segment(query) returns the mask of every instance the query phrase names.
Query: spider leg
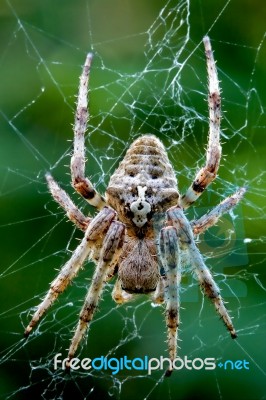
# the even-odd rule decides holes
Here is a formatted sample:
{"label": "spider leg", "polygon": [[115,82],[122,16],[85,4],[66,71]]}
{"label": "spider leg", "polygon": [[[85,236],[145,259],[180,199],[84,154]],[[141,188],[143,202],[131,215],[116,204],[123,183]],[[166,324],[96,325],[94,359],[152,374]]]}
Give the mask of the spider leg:
{"label": "spider leg", "polygon": [[209,135],[206,162],[205,166],[199,170],[192,184],[185,194],[180,199],[180,205],[185,209],[195,202],[209,184],[211,184],[216,177],[220,162],[221,155],[220,134],[221,104],[221,99],[217,71],[214,59],[209,37],[205,36],[203,40],[207,61],[207,68],[209,83],[208,87],[209,93],[208,97],[209,117]]}
{"label": "spider leg", "polygon": [[71,159],[71,170],[72,184],[75,190],[91,204],[100,210],[106,205],[104,198],[96,191],[89,179],[85,177],[85,139],[84,137],[87,125],[88,114],[87,107],[88,107],[87,100],[89,76],[92,58],[92,54],[90,52],[87,56],[80,79],[80,82],[75,120],[74,129],[74,146],[73,155]]}
{"label": "spider leg", "polygon": [[66,192],[59,186],[50,173],[46,173],[46,178],[48,185],[50,191],[54,199],[64,210],[69,220],[73,222],[77,227],[83,231],[87,231],[86,230],[91,220],[91,218],[84,216],[82,212],[78,209]]}
{"label": "spider leg", "polygon": [[92,319],[100,298],[110,265],[111,265],[117,262],[121,252],[124,240],[125,226],[121,223],[117,221],[113,221],[110,226],[103,242],[102,248],[98,262],[82,309],[80,313],[79,321],[69,349],[67,367],[73,357],[81,340],[83,337],[86,330]]}
{"label": "spider leg", "polygon": [[63,267],[55,280],[51,283],[50,288],[43,301],[39,305],[30,322],[25,331],[24,335],[27,337],[39,321],[44,314],[51,306],[57,298],[66,288],[72,280],[74,278],[93,249],[101,246],[102,236],[108,229],[117,214],[110,208],[104,208],[90,223],[81,242],[74,252],[69,260]]}
{"label": "spider leg", "polygon": [[246,191],[246,188],[240,188],[237,192],[223,200],[219,205],[214,208],[209,212],[197,220],[190,221],[191,227],[195,235],[203,233],[206,230],[217,223],[220,217],[225,213],[229,212],[243,197]]}
{"label": "spider leg", "polygon": [[181,208],[177,207],[170,209],[167,211],[169,222],[172,225],[176,228],[179,241],[180,250],[185,252],[192,267],[198,278],[201,287],[204,292],[211,300],[220,316],[223,320],[233,339],[237,337],[232,321],[226,309],[220,293],[220,291],[213,278],[209,270],[205,264],[193,238],[193,233],[189,223]]}
{"label": "spider leg", "polygon": [[[164,297],[166,305],[165,315],[168,332],[168,349],[171,362],[173,362],[176,357],[177,351],[177,341],[179,321],[179,310],[180,306],[179,297],[179,287],[181,279],[180,263],[178,255],[179,253],[178,238],[176,229],[172,226],[167,227],[162,229],[160,236],[160,253],[162,262],[165,272],[165,292]],[[172,366],[170,366],[166,372],[166,376],[170,376],[172,372]]]}

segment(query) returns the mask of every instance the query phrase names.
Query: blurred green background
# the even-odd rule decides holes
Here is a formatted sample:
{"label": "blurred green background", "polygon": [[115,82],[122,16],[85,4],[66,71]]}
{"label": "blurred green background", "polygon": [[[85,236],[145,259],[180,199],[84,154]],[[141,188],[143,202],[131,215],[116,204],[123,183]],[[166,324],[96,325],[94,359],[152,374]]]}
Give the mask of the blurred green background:
{"label": "blurred green background", "polygon": [[[1,261],[0,281],[1,353],[0,397],[4,399],[85,399],[104,398],[137,399],[202,399],[260,399],[265,398],[265,140],[265,6],[261,0],[201,1],[80,0],[76,1],[2,0],[0,7],[0,85]],[[68,167],[71,148],[72,128],[79,74],[87,52],[92,50],[95,54],[91,76],[90,117],[88,141],[88,174],[103,193],[109,178],[131,140],[141,133],[154,133],[164,141],[177,173],[182,192],[193,178],[197,166],[203,163],[208,126],[206,65],[201,41],[206,32],[211,37],[221,81],[223,100],[223,160],[216,184],[189,213],[190,217],[201,214],[243,185],[248,189],[244,200],[231,217],[226,217],[204,237],[199,245],[213,270],[233,316],[239,335],[238,341],[232,341],[209,303],[202,304],[202,297],[190,274],[183,276],[181,299],[180,357],[215,357],[218,361],[247,359],[250,370],[178,371],[168,380],[162,380],[162,371],[155,372],[149,377],[138,371],[123,371],[114,376],[108,371],[89,374],[84,371],[68,375],[53,369],[53,356],[61,351],[65,355],[92,270],[88,265],[42,321],[36,332],[26,341],[21,337],[32,311],[46,291],[58,268],[67,260],[83,234],[73,228],[51,199],[46,187],[44,174],[49,169],[85,213],[94,212],[71,190]],[[113,281],[107,288],[87,340],[78,356],[153,357],[167,356],[164,318],[161,308],[153,308],[144,296],[125,307],[116,307],[110,297]]]}

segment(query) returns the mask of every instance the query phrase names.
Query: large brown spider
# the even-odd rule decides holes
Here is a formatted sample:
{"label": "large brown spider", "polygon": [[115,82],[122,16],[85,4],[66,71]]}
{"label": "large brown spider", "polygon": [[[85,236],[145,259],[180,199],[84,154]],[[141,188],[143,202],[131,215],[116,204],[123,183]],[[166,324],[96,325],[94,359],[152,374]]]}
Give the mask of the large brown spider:
{"label": "large brown spider", "polygon": [[[198,172],[191,186],[184,195],[180,196],[174,171],[163,145],[154,135],[143,135],[133,142],[120,165],[111,177],[104,198],[95,190],[89,179],[85,177],[85,154],[84,137],[88,117],[87,104],[88,84],[92,55],[88,54],[81,76],[74,129],[74,148],[71,164],[72,185],[78,193],[100,212],[93,218],[84,216],[50,174],[46,175],[49,188],[54,199],[65,211],[69,219],[85,232],[83,239],[51,285],[47,295],[38,307],[25,331],[27,337],[43,315],[73,279],[88,258],[95,262],[96,268],[80,315],[78,324],[69,348],[68,361],[72,359],[97,307],[105,282],[116,274],[117,278],[112,296],[117,303],[127,302],[139,293],[152,294],[153,303],[165,303],[165,315],[168,332],[168,345],[170,361],[177,357],[177,337],[179,322],[179,288],[183,263],[189,262],[198,279],[203,292],[210,298],[232,337],[236,338],[236,333],[217,286],[202,258],[194,240],[194,234],[200,234],[218,221],[219,217],[239,202],[245,192],[245,188],[240,188],[234,195],[225,199],[211,211],[197,220],[189,222],[183,210],[195,202],[205,189],[216,177],[221,157],[220,134],[221,102],[217,73],[209,38],[204,36],[203,42],[205,47],[209,85],[208,103],[209,107],[209,135],[206,162],[205,166]],[[166,374],[170,375],[172,369],[171,365]],[[158,219],[161,224],[158,231]],[[164,271],[162,276],[160,270]]]}

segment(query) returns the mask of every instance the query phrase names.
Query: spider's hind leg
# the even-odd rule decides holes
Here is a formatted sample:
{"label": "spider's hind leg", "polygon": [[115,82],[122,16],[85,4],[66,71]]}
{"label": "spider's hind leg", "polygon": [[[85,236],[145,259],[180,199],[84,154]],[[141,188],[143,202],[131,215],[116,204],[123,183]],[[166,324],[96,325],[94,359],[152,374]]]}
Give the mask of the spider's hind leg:
{"label": "spider's hind leg", "polygon": [[87,102],[89,75],[92,59],[92,55],[90,52],[87,56],[80,79],[78,98],[74,127],[74,133],[73,154],[71,160],[71,170],[72,184],[75,190],[88,201],[88,203],[100,210],[106,205],[105,199],[97,192],[92,183],[85,175],[85,135],[88,117],[88,100]]}
{"label": "spider's hind leg", "polygon": [[200,169],[197,173],[192,184],[184,195],[180,197],[180,206],[186,208],[196,201],[209,184],[210,184],[215,180],[218,170],[221,156],[220,133],[221,107],[221,100],[218,76],[214,58],[209,37],[205,36],[203,40],[207,63],[208,80],[209,80],[208,88],[209,92],[208,98],[209,116],[209,135],[205,166]]}

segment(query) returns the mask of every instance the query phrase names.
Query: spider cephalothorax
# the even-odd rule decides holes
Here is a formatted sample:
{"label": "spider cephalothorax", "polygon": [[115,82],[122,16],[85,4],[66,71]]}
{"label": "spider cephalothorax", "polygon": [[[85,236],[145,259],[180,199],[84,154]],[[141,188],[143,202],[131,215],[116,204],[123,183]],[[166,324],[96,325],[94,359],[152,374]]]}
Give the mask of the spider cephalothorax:
{"label": "spider cephalothorax", "polygon": [[[211,300],[233,338],[237,337],[236,333],[217,286],[204,262],[194,241],[194,234],[200,234],[216,223],[222,214],[229,211],[243,196],[245,189],[241,188],[200,219],[189,222],[183,210],[195,202],[205,189],[216,177],[221,157],[220,132],[221,101],[217,73],[209,38],[205,36],[204,41],[209,82],[209,135],[206,162],[197,174],[191,186],[184,195],[180,196],[174,171],[163,145],[154,135],[143,135],[133,142],[119,166],[110,179],[105,196],[99,194],[85,175],[85,148],[84,137],[88,117],[87,106],[88,81],[92,57],[88,53],[81,77],[74,130],[74,149],[71,161],[72,184],[76,191],[100,212],[93,218],[84,216],[50,174],[46,175],[49,188],[53,197],[66,212],[67,216],[77,227],[85,232],[83,239],[50,287],[46,296],[38,307],[25,331],[26,337],[59,295],[68,286],[88,257],[96,263],[96,268],[81,312],[79,322],[69,348],[68,361],[70,363],[97,307],[104,284],[107,280],[117,275],[112,296],[117,303],[123,303],[131,300],[136,294],[143,293],[151,294],[154,303],[165,303],[165,315],[167,328],[169,357],[172,362],[177,357],[177,338],[179,322],[179,289],[182,269],[185,263],[189,263],[198,280],[203,291]],[[167,375],[173,370],[171,363]]]}

